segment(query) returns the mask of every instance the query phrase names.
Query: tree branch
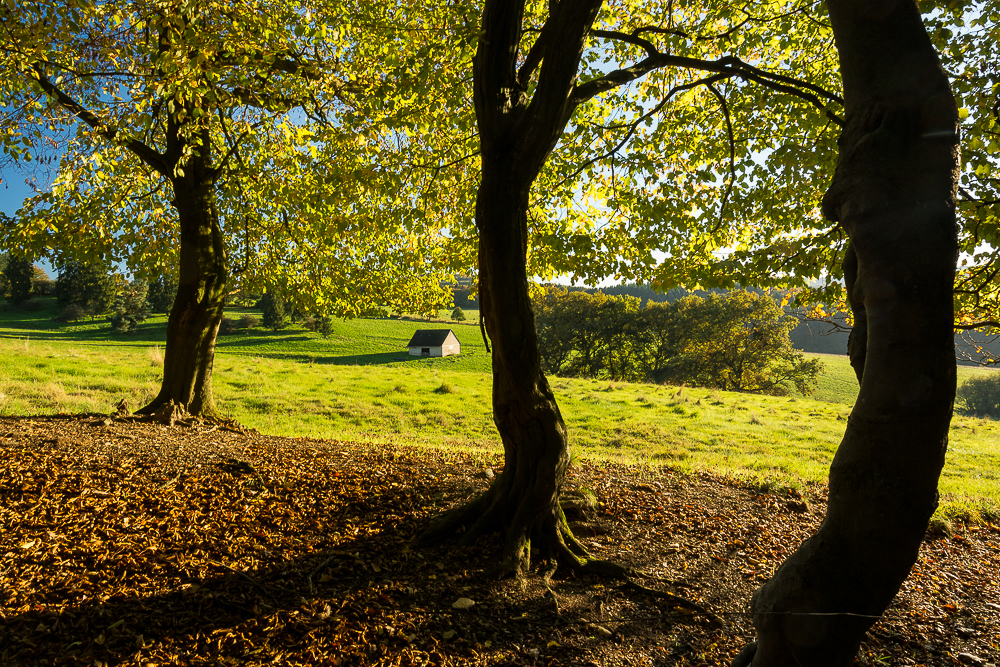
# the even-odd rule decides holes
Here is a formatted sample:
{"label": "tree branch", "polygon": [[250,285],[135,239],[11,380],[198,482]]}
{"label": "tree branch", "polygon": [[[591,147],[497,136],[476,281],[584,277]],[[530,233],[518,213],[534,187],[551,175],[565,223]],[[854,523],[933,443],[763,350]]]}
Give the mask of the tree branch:
{"label": "tree branch", "polygon": [[983,328],[1000,328],[1000,321],[990,320],[968,324],[955,324],[954,327],[957,330],[971,330]]}
{"label": "tree branch", "polygon": [[735,167],[735,153],[736,151],[733,128],[727,102],[724,97],[712,83],[707,83],[706,86],[716,97],[720,103],[723,111],[726,124],[730,151],[730,178],[720,206],[719,216],[719,220],[713,233],[717,232],[721,227],[723,222],[725,209],[733,187],[736,178]]}
{"label": "tree branch", "polygon": [[586,161],[570,175],[560,181],[560,185],[574,178],[590,165],[616,154],[634,134],[640,124],[660,111],[673,96],[680,92],[694,88],[700,85],[710,85],[714,82],[728,78],[730,74],[718,74],[674,87],[651,110],[628,124],[612,126],[606,129],[617,129],[628,128],[625,137],[609,151]]}
{"label": "tree branch", "polygon": [[820,97],[843,105],[842,98],[814,84],[754,67],[733,56],[728,56],[712,61],[659,52],[651,42],[640,37],[613,31],[594,30],[590,33],[597,37],[622,41],[641,47],[648,53],[647,57],[630,67],[612,71],[605,75],[578,85],[571,98],[575,106],[602,93],[634,81],[657,69],[671,67],[723,73],[754,81],[769,88],[796,96],[811,103],[839,126],[843,126],[843,120],[824,105]]}
{"label": "tree branch", "polygon": [[123,142],[118,139],[119,131],[117,127],[108,125],[92,112],[86,109],[52,83],[36,63],[33,68],[37,82],[42,90],[60,105],[111,142],[119,142],[134,153],[145,163],[162,175],[168,178],[172,177],[172,171],[162,155],[134,137],[127,137]]}
{"label": "tree branch", "polygon": [[[542,30],[526,56],[525,61],[517,72],[517,81],[522,90],[526,90],[532,74],[541,62],[547,38],[551,31],[546,31],[543,26]],[[547,21],[545,26],[550,25]]]}

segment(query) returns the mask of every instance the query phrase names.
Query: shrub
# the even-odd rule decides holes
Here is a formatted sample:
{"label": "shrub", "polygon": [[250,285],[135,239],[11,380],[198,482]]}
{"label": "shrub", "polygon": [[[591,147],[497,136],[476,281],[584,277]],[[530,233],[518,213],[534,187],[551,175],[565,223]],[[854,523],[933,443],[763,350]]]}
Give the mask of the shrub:
{"label": "shrub", "polygon": [[301,321],[302,326],[307,330],[311,332],[315,332],[319,325],[319,318],[310,315],[306,315],[308,316],[303,317]]}
{"label": "shrub", "polygon": [[964,403],[967,410],[975,415],[989,417],[995,419],[1000,417],[1000,373],[991,373],[973,376],[957,389],[957,398]]}
{"label": "shrub", "polygon": [[329,338],[333,332],[333,321],[331,317],[327,316],[323,316],[320,320],[317,330],[324,338]]}
{"label": "shrub", "polygon": [[466,321],[467,317],[464,312],[460,307],[456,307],[451,314],[451,319],[455,321]]}
{"label": "shrub", "polygon": [[64,308],[58,319],[64,322],[74,322],[86,319],[89,315],[83,307],[77,304],[70,304]]}
{"label": "shrub", "polygon": [[249,314],[245,314],[237,322],[238,327],[242,329],[252,329],[260,325],[260,318]]}
{"label": "shrub", "polygon": [[238,328],[237,323],[233,320],[229,318],[223,317],[220,324],[219,333],[221,335],[228,335],[232,334],[236,332]]}

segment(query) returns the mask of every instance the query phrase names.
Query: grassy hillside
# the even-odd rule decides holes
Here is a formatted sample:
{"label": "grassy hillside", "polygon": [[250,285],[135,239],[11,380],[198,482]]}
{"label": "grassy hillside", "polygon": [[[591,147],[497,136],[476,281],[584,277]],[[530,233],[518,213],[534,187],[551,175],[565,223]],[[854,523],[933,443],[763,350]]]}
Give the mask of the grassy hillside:
{"label": "grassy hillside", "polygon": [[[268,434],[376,441],[400,441],[445,447],[501,449],[491,416],[489,363],[477,326],[395,320],[340,321],[329,339],[295,328],[274,333],[257,330],[219,338],[214,389],[221,409],[242,423]],[[797,484],[804,480],[823,481],[858,389],[846,357],[823,355],[827,370],[816,398],[759,396],[691,388],[555,378],[552,383],[568,426],[575,457],[668,463],[681,469],[709,468],[780,484]],[[104,322],[59,327],[52,322],[53,311],[0,314],[0,415],[105,412],[124,397],[135,407],[150,399],[159,387],[165,317],[153,318],[132,335],[111,334]],[[1000,506],[1000,424],[958,416],[953,422],[947,465],[941,485],[947,513],[975,511],[976,507]],[[460,358],[424,359],[407,357],[404,346],[415,329],[441,326],[454,329],[466,352]],[[960,369],[962,375],[990,370]]]}

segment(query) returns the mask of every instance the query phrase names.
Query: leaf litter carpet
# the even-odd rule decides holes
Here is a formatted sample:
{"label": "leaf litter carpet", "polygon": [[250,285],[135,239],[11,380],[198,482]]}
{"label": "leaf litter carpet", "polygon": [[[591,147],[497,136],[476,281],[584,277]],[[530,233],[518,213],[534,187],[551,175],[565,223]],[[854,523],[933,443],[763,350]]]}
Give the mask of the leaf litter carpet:
{"label": "leaf litter carpet", "polygon": [[[433,515],[483,489],[500,461],[487,455],[266,436],[231,425],[192,424],[169,427],[122,418],[85,415],[0,419],[0,665],[526,665],[531,666],[726,665],[753,635],[747,612],[751,595],[788,553],[816,528],[824,510],[823,487],[768,493],[738,481],[710,475],[586,463],[569,471],[568,487],[595,493],[600,504],[574,517],[576,532],[594,553],[660,576],[642,584],[694,600],[722,617],[724,626],[619,582],[557,572],[549,592],[538,571],[522,583],[485,577],[499,546],[495,537],[470,547],[415,551],[408,546]],[[926,541],[910,579],[863,645],[857,663],[875,665],[995,664],[1000,656],[1000,526],[982,525]]]}

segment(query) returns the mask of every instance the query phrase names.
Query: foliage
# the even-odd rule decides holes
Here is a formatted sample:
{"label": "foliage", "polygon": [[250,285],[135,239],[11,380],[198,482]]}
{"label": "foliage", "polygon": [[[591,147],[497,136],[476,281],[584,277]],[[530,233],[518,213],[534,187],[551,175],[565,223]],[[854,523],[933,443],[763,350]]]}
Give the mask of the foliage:
{"label": "foliage", "polygon": [[457,308],[470,309],[479,309],[478,299],[472,293],[471,285],[459,284],[452,287],[452,296],[453,302]]}
{"label": "foliage", "polygon": [[7,297],[15,306],[19,306],[30,298],[32,287],[32,279],[34,275],[31,261],[25,257],[17,255],[10,255],[3,271],[9,293]]}
{"label": "foliage", "polygon": [[733,289],[724,296],[713,294],[704,299],[694,296],[686,297],[677,302],[682,344],[678,358],[664,369],[664,379],[735,391],[746,391],[783,395],[793,386],[799,393],[807,395],[813,392],[823,364],[817,359],[807,359],[793,348],[788,334],[798,324],[795,318],[784,313],[778,303],[769,295]]}
{"label": "foliage", "polygon": [[[996,278],[1000,252],[1000,187],[997,158],[1000,154],[1000,118],[997,105],[997,86],[1000,82],[1000,23],[996,20],[1000,12],[1000,4],[994,0],[975,2],[964,0],[943,5],[925,1],[921,2],[926,26],[951,82],[962,120],[962,169],[960,173],[959,194],[960,247],[962,253],[956,283],[956,318],[963,327],[992,322],[995,328],[1000,310],[1000,282]],[[995,360],[995,355],[986,350],[981,350],[983,358]]]}
{"label": "foliage", "polygon": [[71,303],[62,310],[58,318],[60,321],[67,322],[77,322],[86,319],[88,316],[88,312],[80,305]]}
{"label": "foliage", "polygon": [[334,331],[333,322],[332,318],[324,315],[320,319],[319,324],[316,331],[321,334],[324,339],[329,339],[332,335]]}
{"label": "foliage", "polygon": [[261,321],[259,317],[249,314],[245,314],[239,318],[237,322],[239,328],[244,329],[252,329],[260,325]]}
{"label": "foliage", "polygon": [[995,419],[1000,418],[1000,374],[995,373],[970,377],[965,383],[958,387],[957,394],[957,399],[964,403],[966,410],[975,415],[985,416]]}
{"label": "foliage", "polygon": [[55,288],[55,293],[59,303],[79,305],[92,317],[98,316],[108,312],[113,306],[118,293],[120,278],[117,274],[111,274],[105,265],[97,263],[86,263],[70,261],[60,266]]}
{"label": "foliage", "polygon": [[54,294],[55,284],[41,267],[35,264],[32,268],[33,272],[32,283],[32,294],[36,296],[50,296]]}
{"label": "foliage", "polygon": [[798,321],[784,313],[772,297],[740,289],[703,298],[691,294],[672,303],[651,303],[640,310],[638,297],[572,292],[549,286],[535,304],[541,358],[545,372],[573,377],[594,377],[703,386],[735,391],[783,394],[793,387],[803,395],[813,392],[822,363],[794,351],[788,334]]}
{"label": "foliage", "polygon": [[169,313],[173,305],[177,290],[177,278],[172,274],[163,273],[148,282],[148,291],[147,296],[151,312],[156,313]]}
{"label": "foliage", "polygon": [[111,326],[114,331],[127,333],[135,330],[138,323],[146,320],[151,313],[150,305],[147,297],[148,293],[148,283],[142,279],[136,279],[122,286],[116,296],[112,311]]}
{"label": "foliage", "polygon": [[283,328],[287,325],[286,321],[287,315],[286,303],[283,295],[273,289],[265,292],[257,306],[262,310],[262,322],[263,326],[273,331],[277,331]]}
{"label": "foliage", "polygon": [[456,306],[452,312],[450,316],[452,320],[461,322],[462,321],[466,321],[467,317],[465,313],[461,308]]}

